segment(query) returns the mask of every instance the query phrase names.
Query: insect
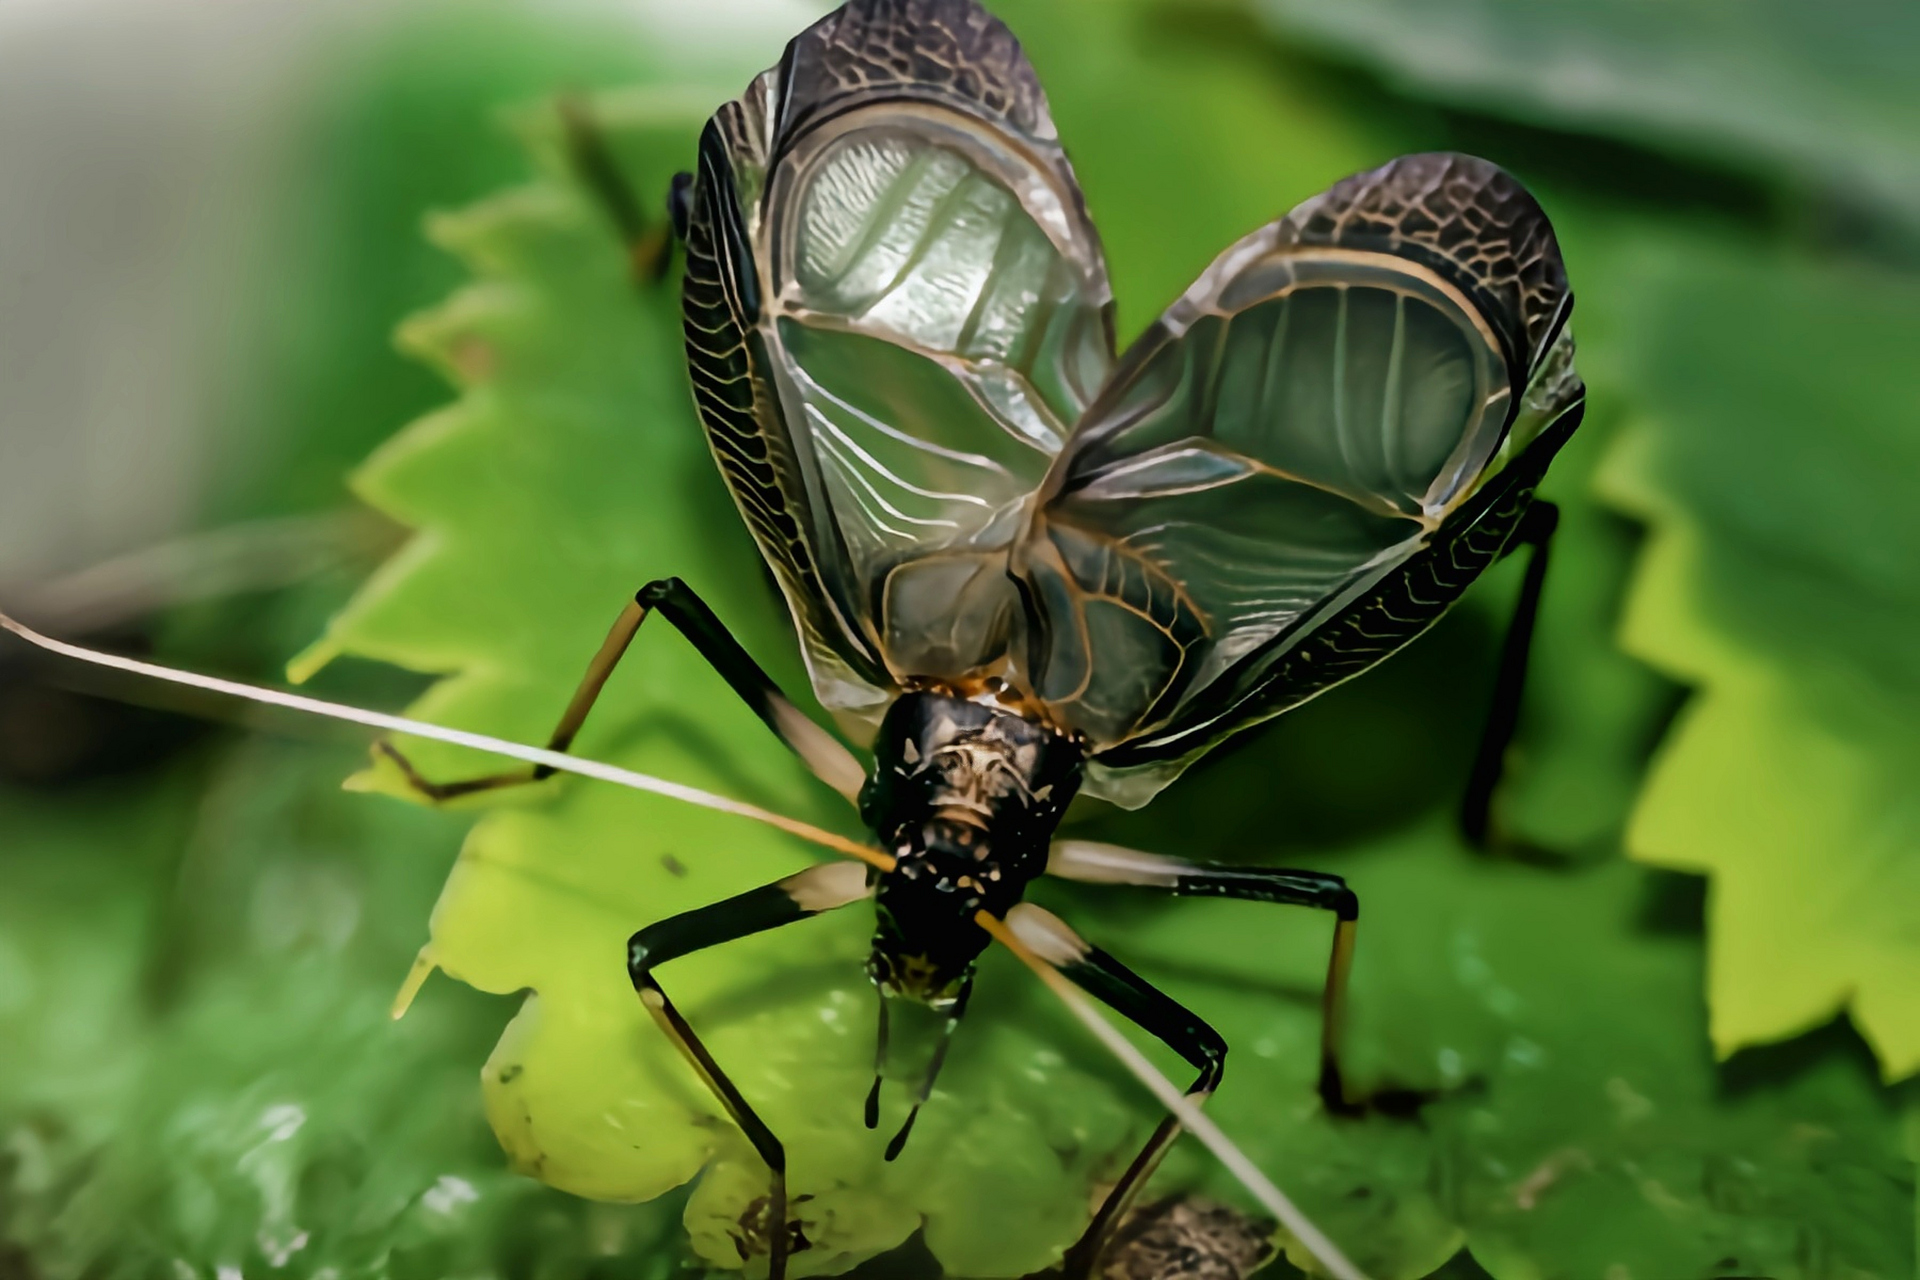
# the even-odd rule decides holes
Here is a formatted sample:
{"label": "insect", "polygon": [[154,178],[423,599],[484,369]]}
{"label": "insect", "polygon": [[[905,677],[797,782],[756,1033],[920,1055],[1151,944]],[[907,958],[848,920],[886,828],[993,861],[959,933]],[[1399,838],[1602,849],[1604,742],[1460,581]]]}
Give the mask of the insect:
{"label": "insect", "polygon": [[[1509,550],[1533,549],[1464,816],[1476,836],[1512,729],[1555,511],[1533,492],[1584,407],[1567,320],[1573,302],[1549,220],[1518,182],[1488,162],[1454,153],[1409,156],[1347,179],[1228,247],[1143,336],[1119,353],[1103,253],[1036,76],[1010,31],[973,0],[852,0],[792,40],[782,60],[713,116],[668,205],[685,256],[683,311],[692,394],[715,459],[790,608],[818,701],[872,739],[870,766],[796,707],[688,586],[674,578],[647,584],[618,617],[549,742],[564,753],[647,616],[661,613],[818,777],[855,804],[881,847],[866,863],[827,863],[638,930],[629,942],[628,971],[642,1001],[766,1162],[768,1266],[780,1280],[793,1247],[783,1147],[667,995],[658,972],[669,960],[821,913],[871,901],[877,920],[866,968],[879,994],[878,1059],[885,1061],[890,1009],[914,1001],[944,1016],[944,1034],[885,1153],[899,1155],[965,1012],[989,927],[1170,1047],[1197,1071],[1187,1097],[1201,1101],[1220,1083],[1228,1046],[1212,1027],[1022,894],[1038,876],[1319,908],[1335,921],[1322,1001],[1321,1097],[1333,1111],[1355,1107],[1339,1068],[1340,1021],[1359,903],[1340,877],[1308,870],[1221,865],[1053,837],[1076,794],[1137,808],[1216,744],[1365,670],[1417,637]],[[1064,1274],[1086,1277],[1181,1125],[1163,1119],[1065,1256]],[[382,744],[419,791],[440,800],[549,777],[555,765],[435,782]],[[878,1127],[881,1080],[877,1069],[863,1119]]]}

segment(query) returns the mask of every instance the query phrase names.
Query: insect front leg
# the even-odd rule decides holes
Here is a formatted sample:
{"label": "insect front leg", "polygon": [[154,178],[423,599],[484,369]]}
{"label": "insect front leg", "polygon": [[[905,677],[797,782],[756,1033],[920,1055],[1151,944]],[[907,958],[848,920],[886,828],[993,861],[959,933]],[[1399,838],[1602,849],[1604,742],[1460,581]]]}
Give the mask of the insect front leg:
{"label": "insect front leg", "polygon": [[[1023,903],[1010,910],[1004,920],[1020,941],[1076,985],[1175,1051],[1199,1072],[1186,1094],[1191,1101],[1202,1102],[1216,1089],[1223,1074],[1227,1045],[1223,1038],[1201,1018],[1147,982],[1110,955],[1082,939],[1058,917],[1038,906]],[[1060,1269],[1064,1280],[1086,1280],[1095,1275],[1101,1255],[1131,1203],[1182,1130],[1177,1120],[1169,1115],[1161,1120],[1144,1146],[1117,1181],[1078,1240],[1064,1255]]]}
{"label": "insect front leg", "polygon": [[822,864],[723,901],[673,916],[635,932],[629,942],[628,969],[634,986],[648,1012],[711,1091],[769,1168],[771,1179],[767,1213],[770,1280],[783,1280],[791,1244],[787,1214],[786,1162],[783,1145],[745,1099],[659,985],[652,971],[667,961],[860,901],[872,893],[866,868],[856,862]]}
{"label": "insect front leg", "polygon": [[[817,777],[851,800],[856,798],[866,775],[857,758],[831,734],[803,714],[743,648],[696,593],[677,577],[647,583],[616,619],[548,741],[550,751],[568,750],[616,665],[625,654],[646,618],[656,610],[667,619],[774,733],[794,751]],[[394,762],[416,790],[435,801],[544,780],[554,772],[543,765],[448,782],[428,781],[392,744],[382,741],[377,748]]]}
{"label": "insect front leg", "polygon": [[1522,516],[1501,555],[1505,555],[1524,545],[1532,549],[1517,603],[1505,637],[1493,694],[1460,812],[1462,832],[1473,845],[1484,847],[1489,837],[1491,801],[1504,769],[1505,756],[1516,729],[1525,682],[1538,606],[1549,561],[1550,544],[1558,523],[1558,507],[1550,502],[1534,500]]}
{"label": "insect front leg", "polygon": [[1348,982],[1359,915],[1359,900],[1341,877],[1315,871],[1199,863],[1091,841],[1063,840],[1052,844],[1046,874],[1073,881],[1158,888],[1178,896],[1215,897],[1318,908],[1334,913],[1335,925],[1322,995],[1319,1091],[1327,1110],[1340,1114],[1356,1114],[1365,1108],[1349,1096],[1341,1065]]}

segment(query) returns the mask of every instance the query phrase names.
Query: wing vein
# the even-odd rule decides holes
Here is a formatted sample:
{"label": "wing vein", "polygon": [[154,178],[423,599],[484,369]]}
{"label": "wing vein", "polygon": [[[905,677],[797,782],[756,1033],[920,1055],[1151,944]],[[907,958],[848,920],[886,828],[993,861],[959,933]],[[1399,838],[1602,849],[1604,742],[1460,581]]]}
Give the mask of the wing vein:
{"label": "wing vein", "polygon": [[[848,451],[871,465],[873,469],[888,480],[915,493],[934,498],[952,498],[964,495],[944,495],[916,488],[903,481],[861,448],[813,406],[807,406],[808,415],[826,435],[822,443],[839,464],[842,473],[856,481],[892,516],[907,523],[921,526],[956,529],[960,527],[956,521],[914,517],[900,510],[887,500],[862,468],[853,464],[847,455]],[[893,530],[903,538],[910,536]]]}
{"label": "wing vein", "polygon": [[1382,403],[1380,429],[1385,464],[1384,473],[1398,489],[1405,490],[1411,487],[1405,481],[1402,470],[1401,429],[1401,391],[1403,360],[1406,336],[1405,323],[1406,296],[1396,293],[1394,301],[1394,327],[1391,341]]}

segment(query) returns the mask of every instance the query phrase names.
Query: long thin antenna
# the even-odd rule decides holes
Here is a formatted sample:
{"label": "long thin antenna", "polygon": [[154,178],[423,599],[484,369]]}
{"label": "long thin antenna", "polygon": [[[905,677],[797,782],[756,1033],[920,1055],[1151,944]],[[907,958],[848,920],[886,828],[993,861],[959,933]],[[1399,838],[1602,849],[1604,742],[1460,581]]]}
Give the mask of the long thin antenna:
{"label": "long thin antenna", "polygon": [[813,825],[707,791],[600,762],[484,735],[309,697],[175,669],[82,647],[47,637],[0,612],[0,627],[43,649],[70,658],[150,678],[392,732],[441,741],[595,779],[761,822],[820,846],[890,871],[896,860],[881,851]]}
{"label": "long thin antenna", "polygon": [[[897,863],[890,855],[819,827],[710,792],[600,762],[484,735],[309,697],[180,670],[82,647],[48,637],[0,612],[0,627],[37,647],[65,657],[153,679],[392,732],[436,740],[614,784],[765,823],[808,841],[890,872]],[[1359,1270],[1227,1136],[1126,1038],[1108,1023],[1073,984],[1019,940],[1003,921],[984,911],[975,916],[976,923],[1031,968],[1065,1005],[1271,1213],[1339,1280],[1367,1280]],[[408,986],[418,986],[415,975],[410,975]]]}
{"label": "long thin antenna", "polygon": [[53,580],[26,587],[19,603],[27,616],[70,633],[90,633],[185,602],[286,585],[363,556],[371,557],[401,532],[366,510],[344,510],[319,514],[249,520],[161,541],[93,564]]}
{"label": "long thin antenna", "polygon": [[1091,1032],[1162,1102],[1187,1131],[1191,1131],[1266,1209],[1313,1254],[1335,1280],[1367,1280],[1364,1275],[1324,1233],[1247,1157],[1217,1125],[1094,1008],[1085,995],[1054,967],[1025,945],[1004,921],[983,910],[975,915],[977,924],[1026,964]]}

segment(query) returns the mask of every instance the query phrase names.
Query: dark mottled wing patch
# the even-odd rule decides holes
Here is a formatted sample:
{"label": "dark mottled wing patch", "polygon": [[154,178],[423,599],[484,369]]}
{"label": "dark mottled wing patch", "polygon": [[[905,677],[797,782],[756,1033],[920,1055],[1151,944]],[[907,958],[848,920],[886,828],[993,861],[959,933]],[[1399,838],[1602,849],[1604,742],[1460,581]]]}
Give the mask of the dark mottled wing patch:
{"label": "dark mottled wing patch", "polygon": [[1563,262],[1549,222],[1527,189],[1495,165],[1475,157],[1448,152],[1403,156],[1374,171],[1349,177],[1291,213],[1300,242],[1381,250],[1434,266],[1476,293],[1482,314],[1500,335],[1508,367],[1521,377],[1535,368],[1564,320],[1571,298]]}
{"label": "dark mottled wing patch", "polygon": [[1113,366],[1110,293],[1098,244],[1036,79],[1010,32],[972,0],[854,0],[793,40],[783,61],[717,114],[706,132],[690,223],[686,305],[688,353],[703,424],[738,504],[781,582],[804,638],[817,692],[827,706],[871,716],[902,682],[918,677],[957,679],[1003,662],[1020,606],[1005,563],[1040,480]]}
{"label": "dark mottled wing patch", "polygon": [[[1231,247],[1126,355],[1051,471],[1040,508],[1014,555],[1036,613],[1028,662],[1037,695],[1090,742],[1094,793],[1137,804],[1217,740],[1377,661],[1431,623],[1485,565],[1476,552],[1415,592],[1403,589],[1440,548],[1453,556],[1464,520],[1496,555],[1526,500],[1475,503],[1582,397],[1564,322],[1572,300],[1548,220],[1517,182],[1489,162],[1458,155],[1418,155],[1349,179]],[[1306,645],[1317,634],[1332,635],[1390,595],[1393,619],[1373,618],[1338,658]],[[1288,653],[1322,657],[1318,669],[1287,662]]]}
{"label": "dark mottled wing patch", "polygon": [[1054,133],[1044,93],[1016,38],[1001,22],[977,4],[938,0],[872,0],[843,6],[792,41],[780,69],[785,90],[780,107],[779,131],[793,137],[822,117],[869,101],[913,98],[966,102],[982,117],[1025,137],[1052,138]]}

